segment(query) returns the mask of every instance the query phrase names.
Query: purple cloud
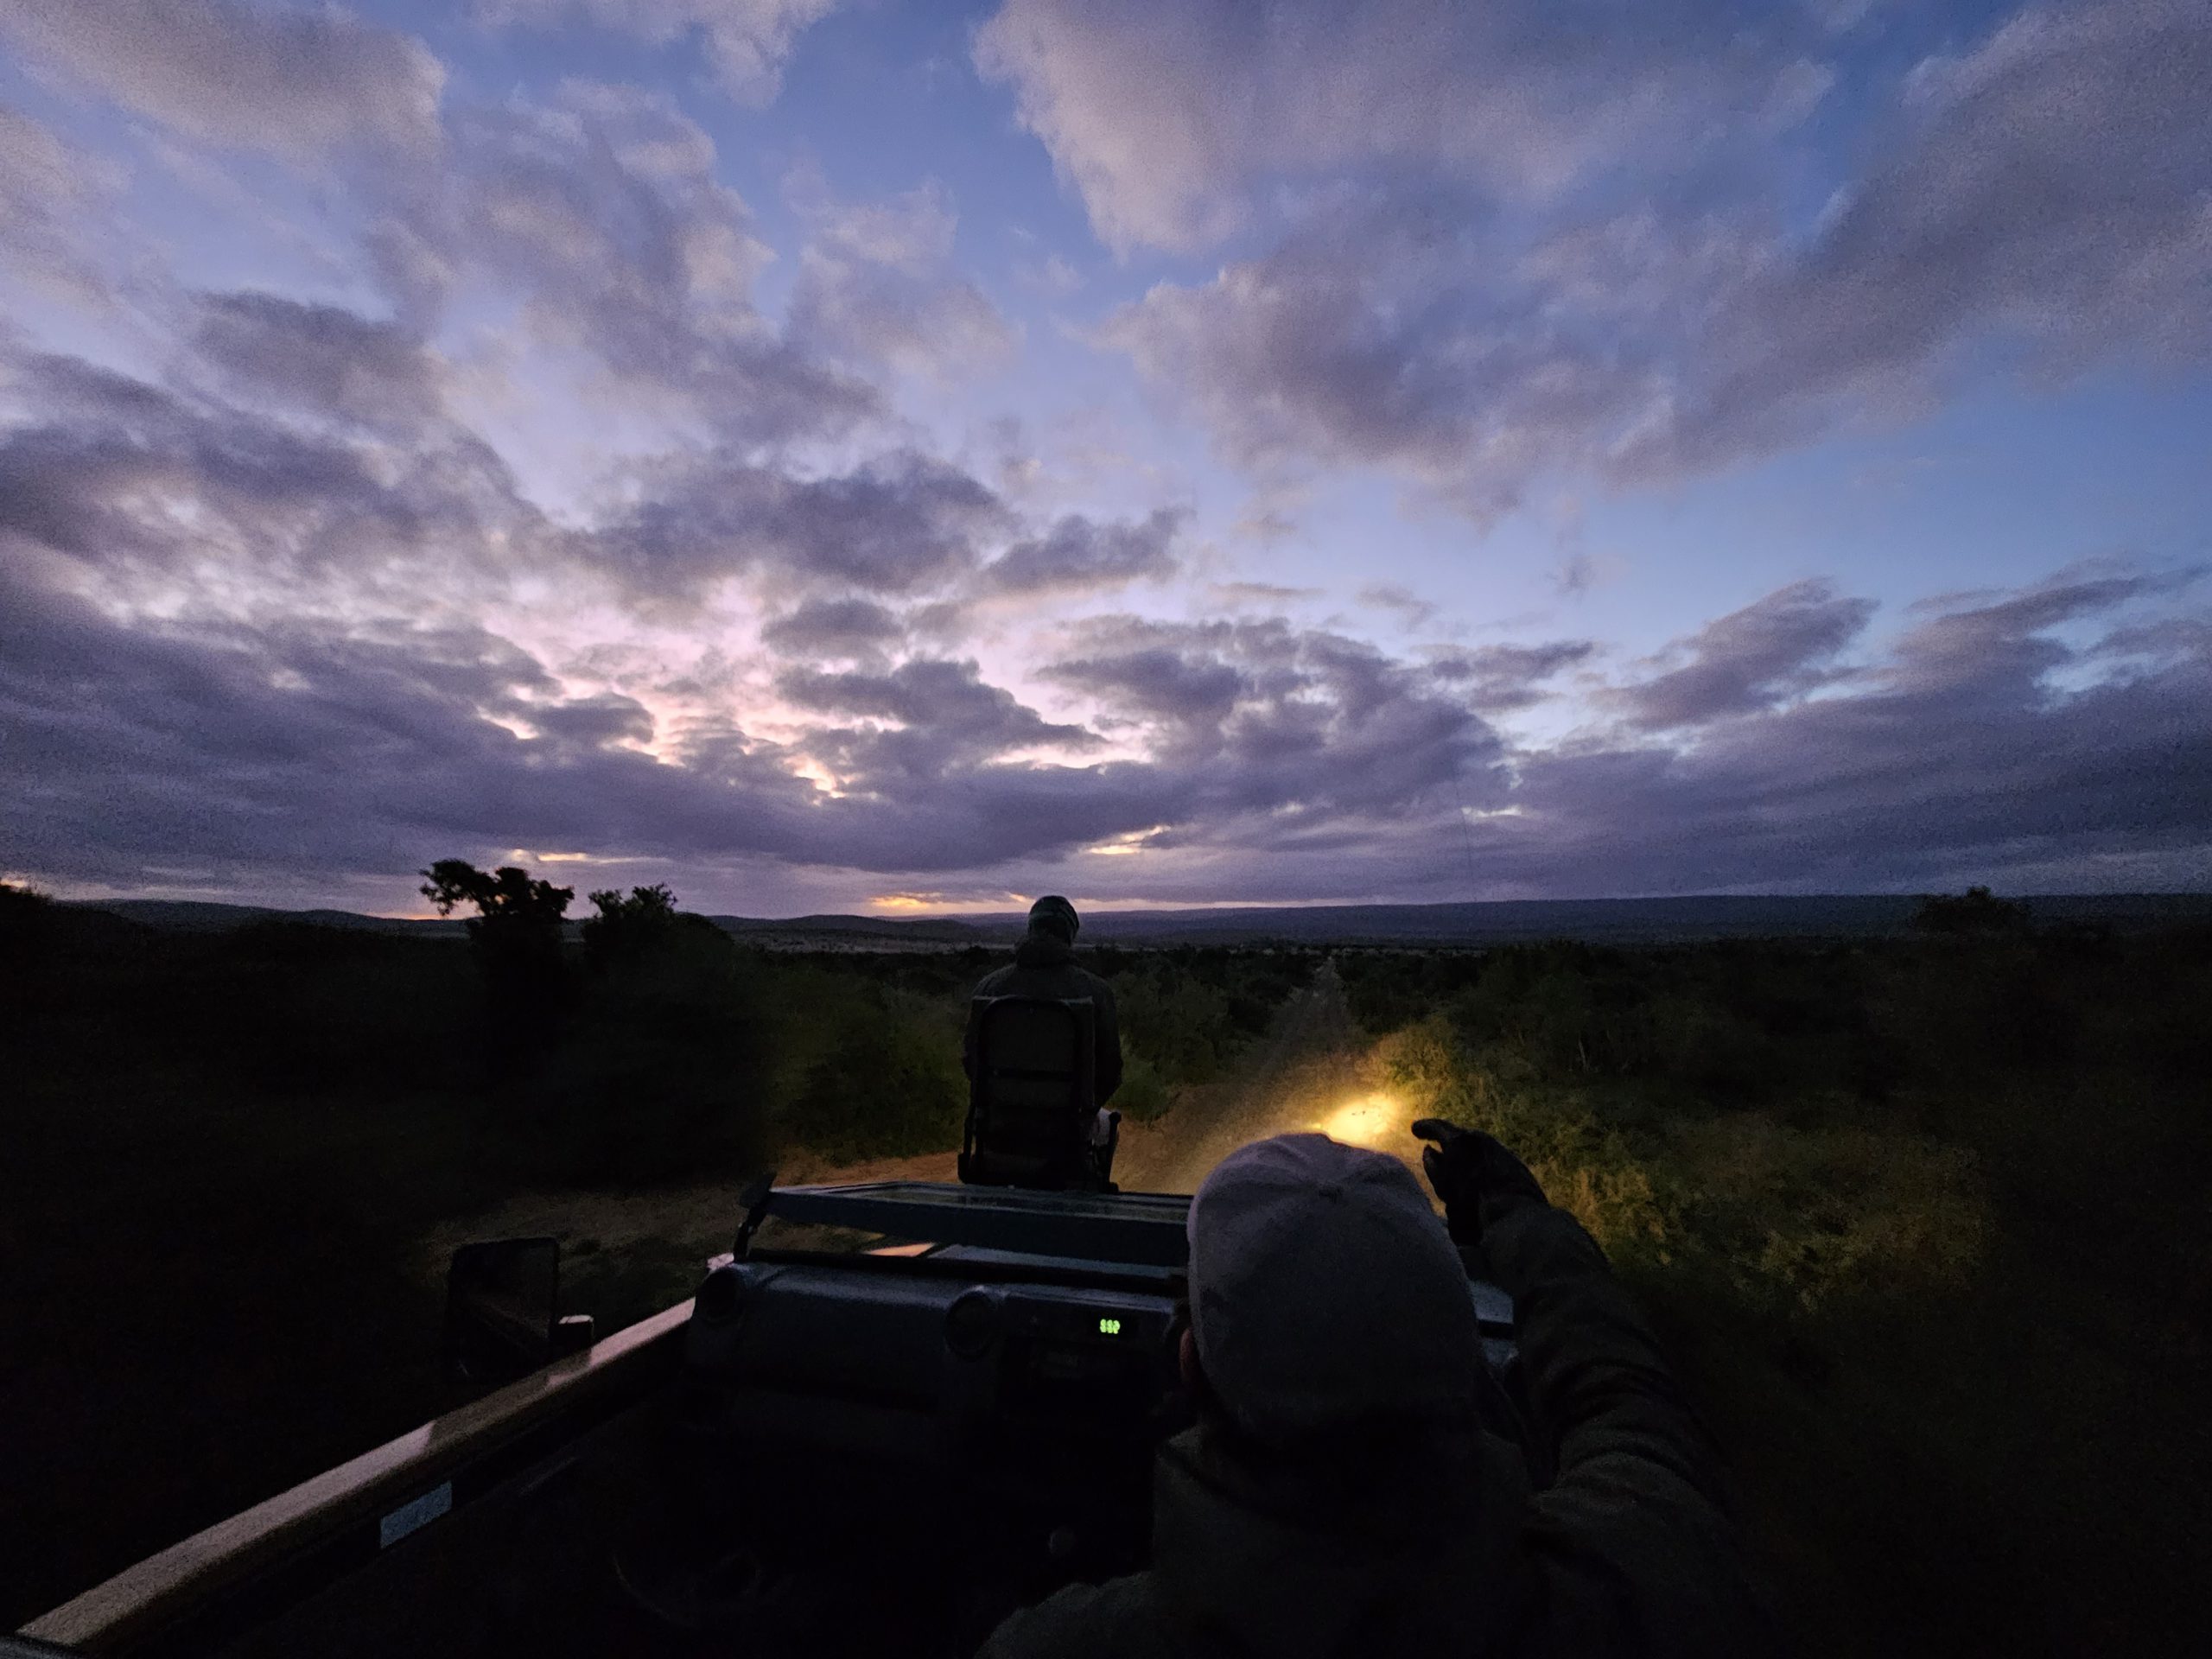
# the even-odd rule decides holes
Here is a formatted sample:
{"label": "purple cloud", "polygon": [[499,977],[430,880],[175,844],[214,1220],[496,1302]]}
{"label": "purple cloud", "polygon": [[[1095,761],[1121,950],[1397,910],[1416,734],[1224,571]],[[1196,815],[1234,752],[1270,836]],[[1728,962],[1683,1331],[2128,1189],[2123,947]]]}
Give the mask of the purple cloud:
{"label": "purple cloud", "polygon": [[1792,585],[1711,623],[1675,648],[1690,659],[1682,665],[1623,689],[1613,695],[1633,726],[1648,730],[1684,728],[1766,709],[1836,679],[1834,661],[1865,628],[1875,608],[1871,601],[1839,597],[1826,582],[1807,581]]}
{"label": "purple cloud", "polygon": [[435,150],[444,67],[419,41],[363,23],[335,7],[310,10],[254,6],[227,0],[73,0],[57,6],[37,0],[0,0],[0,27],[28,55],[187,137],[217,145],[307,161],[355,143],[389,146],[419,155]]}

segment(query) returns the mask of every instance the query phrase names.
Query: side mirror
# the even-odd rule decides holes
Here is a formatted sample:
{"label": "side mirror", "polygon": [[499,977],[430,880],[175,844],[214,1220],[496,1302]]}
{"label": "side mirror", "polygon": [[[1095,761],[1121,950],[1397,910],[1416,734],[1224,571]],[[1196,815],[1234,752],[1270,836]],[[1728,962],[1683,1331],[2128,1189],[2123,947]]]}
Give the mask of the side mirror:
{"label": "side mirror", "polygon": [[563,1318],[558,1312],[558,1243],[553,1237],[526,1237],[470,1243],[454,1253],[448,1270],[443,1338],[444,1367],[449,1381],[486,1386],[524,1376],[556,1358],[588,1346],[594,1338],[594,1320],[584,1314]]}

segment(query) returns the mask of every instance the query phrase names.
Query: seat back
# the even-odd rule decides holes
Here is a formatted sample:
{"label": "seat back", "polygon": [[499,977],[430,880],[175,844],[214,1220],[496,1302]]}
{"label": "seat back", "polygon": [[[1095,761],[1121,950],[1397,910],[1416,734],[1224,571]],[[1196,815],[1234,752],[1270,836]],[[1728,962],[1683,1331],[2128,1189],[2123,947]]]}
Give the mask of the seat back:
{"label": "seat back", "polygon": [[1085,1185],[1090,1179],[1089,1142],[1095,1110],[1096,1009],[1091,999],[1056,999],[1009,995],[976,999],[971,1012],[976,1034],[969,1114],[959,1166],[960,1179],[967,1183],[1061,1189]]}

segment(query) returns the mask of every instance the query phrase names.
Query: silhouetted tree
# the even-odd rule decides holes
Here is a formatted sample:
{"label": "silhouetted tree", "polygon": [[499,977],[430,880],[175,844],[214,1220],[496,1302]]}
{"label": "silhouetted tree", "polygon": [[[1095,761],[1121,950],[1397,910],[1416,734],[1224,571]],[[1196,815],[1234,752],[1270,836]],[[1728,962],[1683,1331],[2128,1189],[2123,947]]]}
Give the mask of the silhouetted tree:
{"label": "silhouetted tree", "polygon": [[1923,931],[1956,935],[1990,935],[2022,932],[2028,928],[2031,916],[2024,905],[1996,899],[1986,886],[1974,886],[1962,895],[1923,895],[1913,918],[1912,926]]}
{"label": "silhouetted tree", "polygon": [[48,945],[54,930],[54,906],[48,896],[25,885],[0,881],[0,963],[19,962],[27,963]]}
{"label": "silhouetted tree", "polygon": [[446,916],[462,905],[473,906],[479,914],[466,922],[472,947],[482,973],[490,1005],[492,1050],[499,1061],[509,1065],[557,1040],[569,992],[561,957],[563,917],[575,893],[512,866],[486,873],[462,860],[448,858],[420,873],[428,879],[420,890]]}
{"label": "silhouetted tree", "polygon": [[597,915],[583,924],[590,972],[568,1035],[550,1061],[536,1121],[539,1152],[556,1178],[590,1184],[651,1181],[711,1171],[734,1175],[759,1167],[766,1155],[772,1039],[750,958],[724,930],[702,916],[679,912],[665,885],[593,893]]}
{"label": "silhouetted tree", "polygon": [[487,874],[462,860],[448,858],[419,873],[428,879],[419,892],[432,900],[442,917],[463,904],[474,905],[480,915],[467,924],[473,940],[492,932],[550,930],[556,936],[575,890],[532,878],[525,869],[506,866]]}
{"label": "silhouetted tree", "polygon": [[668,942],[678,923],[675,896],[664,884],[633,887],[626,897],[615,888],[594,892],[588,897],[599,914],[583,922],[582,933],[588,962],[595,973]]}

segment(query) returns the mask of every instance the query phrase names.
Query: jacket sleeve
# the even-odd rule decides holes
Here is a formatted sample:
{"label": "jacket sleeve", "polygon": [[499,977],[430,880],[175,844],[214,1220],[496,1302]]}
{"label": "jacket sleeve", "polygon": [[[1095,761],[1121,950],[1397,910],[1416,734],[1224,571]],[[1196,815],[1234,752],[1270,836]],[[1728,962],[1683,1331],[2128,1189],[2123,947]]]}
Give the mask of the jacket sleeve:
{"label": "jacket sleeve", "polygon": [[1109,983],[1093,976],[1095,1106],[1103,1109],[1117,1089],[1122,1077],[1123,1064],[1114,992]]}
{"label": "jacket sleeve", "polygon": [[1558,1474],[1552,1486],[1532,1501],[1526,1538],[1551,1587],[1552,1612],[1567,1651],[1595,1646],[1640,1653],[1753,1653],[1771,1650],[1770,1630],[1726,1521],[1718,1459],[1646,1327],[1596,1244],[1570,1216],[1550,1206],[1529,1202],[1509,1210],[1484,1225],[1484,1246],[1495,1281],[1516,1298],[1519,1346],[1535,1429],[1554,1448]]}

